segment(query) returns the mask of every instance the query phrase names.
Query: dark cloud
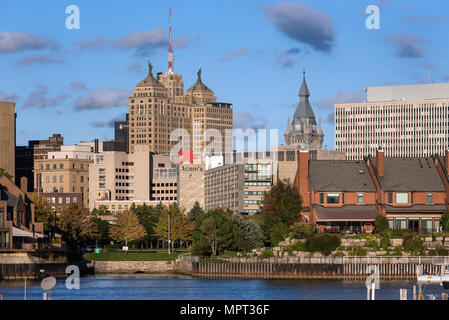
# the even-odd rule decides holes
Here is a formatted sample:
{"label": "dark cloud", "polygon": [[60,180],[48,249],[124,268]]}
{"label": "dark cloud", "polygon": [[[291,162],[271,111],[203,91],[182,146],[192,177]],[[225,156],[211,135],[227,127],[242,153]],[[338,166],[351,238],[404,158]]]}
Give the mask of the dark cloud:
{"label": "dark cloud", "polygon": [[131,63],[127,65],[125,69],[126,72],[132,72],[138,70],[142,68],[142,65],[139,63]]}
{"label": "dark cloud", "polygon": [[364,91],[349,92],[343,91],[339,91],[328,97],[322,99],[317,102],[314,102],[313,105],[317,108],[321,109],[334,108],[334,104],[349,103],[353,103],[362,102],[366,99],[366,95]]}
{"label": "dark cloud", "polygon": [[236,58],[241,57],[248,53],[248,50],[245,48],[240,48],[240,49],[226,53],[221,57],[219,59],[220,62],[223,62],[231,60]]}
{"label": "dark cloud", "polygon": [[90,125],[91,126],[95,128],[105,128],[103,127],[113,128],[114,126],[114,122],[123,121],[125,120],[126,116],[125,112],[124,114],[120,114],[113,118],[107,121],[94,121],[89,123]]}
{"label": "dark cloud", "polygon": [[233,125],[234,129],[240,129],[245,130],[251,128],[255,130],[259,129],[260,128],[266,128],[267,124],[267,121],[258,115],[255,115],[251,113],[247,112],[239,112],[234,114]]}
{"label": "dark cloud", "polygon": [[23,108],[27,108],[36,107],[41,109],[54,106],[62,103],[67,100],[70,96],[66,94],[60,94],[53,97],[48,97],[48,86],[40,84],[37,84],[34,91],[29,94],[26,100],[23,105]]}
{"label": "dark cloud", "polygon": [[82,50],[102,50],[106,48],[106,47],[110,45],[110,41],[105,37],[101,36],[94,36],[87,38],[77,42],[75,42],[72,44]]}
{"label": "dark cloud", "polygon": [[168,42],[164,28],[158,28],[150,31],[135,31],[114,41],[114,46],[119,49],[134,49],[136,54],[142,56],[147,55],[157,49],[162,48],[168,48]]}
{"label": "dark cloud", "polygon": [[0,91],[0,101],[8,101],[15,102],[21,99],[19,97],[18,95],[14,93],[8,94],[6,92]]}
{"label": "dark cloud", "polygon": [[306,5],[298,2],[283,2],[276,4],[262,6],[265,13],[275,26],[276,28],[287,36],[301,43],[310,45],[313,49],[327,53],[330,52],[334,44],[336,33],[334,29],[334,25],[330,16],[324,13]]}
{"label": "dark cloud", "polygon": [[5,31],[0,33],[0,53],[8,53],[23,52],[29,50],[56,49],[59,47],[57,43],[52,40],[39,35],[34,35],[29,33],[12,31]]}
{"label": "dark cloud", "polygon": [[291,58],[288,54],[284,53],[280,53],[276,58],[276,62],[284,69],[291,68],[295,65],[296,61],[295,59]]}
{"label": "dark cloud", "polygon": [[394,33],[390,35],[385,39],[396,46],[398,50],[397,55],[401,57],[410,58],[419,58],[424,56],[426,49],[419,45],[427,42],[422,37],[409,34],[405,32],[397,32],[399,33]]}
{"label": "dark cloud", "polygon": [[86,84],[82,82],[78,81],[71,81],[69,85],[71,90],[78,90],[82,91],[87,90]]}
{"label": "dark cloud", "polygon": [[300,53],[302,51],[299,48],[293,47],[289,49],[285,52],[288,54],[292,55],[296,55]]}
{"label": "dark cloud", "polygon": [[74,102],[74,109],[77,111],[91,110],[100,109],[111,109],[109,108],[128,106],[128,94],[124,89],[99,88],[94,91],[89,93],[84,98],[78,97]]}
{"label": "dark cloud", "polygon": [[33,64],[56,64],[64,62],[64,60],[60,58],[58,58],[52,55],[40,54],[37,54],[33,55],[28,55],[24,57],[23,57],[16,62],[15,65],[20,66],[27,66]]}

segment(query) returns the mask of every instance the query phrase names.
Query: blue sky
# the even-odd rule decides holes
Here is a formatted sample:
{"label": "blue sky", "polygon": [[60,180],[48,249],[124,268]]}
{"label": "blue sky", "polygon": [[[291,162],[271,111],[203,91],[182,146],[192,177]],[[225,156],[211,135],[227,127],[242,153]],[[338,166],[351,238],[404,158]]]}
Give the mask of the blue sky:
{"label": "blue sky", "polygon": [[[325,137],[324,143],[330,150],[334,148],[333,103],[356,102],[363,100],[363,88],[371,86],[428,82],[429,74],[433,82],[449,82],[448,40],[449,2],[433,0],[431,6],[422,1],[378,0],[364,1],[233,1],[80,1],[1,1],[0,5],[0,100],[16,101],[17,123],[17,145],[24,145],[31,139],[45,139],[53,133],[62,133],[67,144],[85,140],[113,138],[112,120],[122,118],[128,109],[127,97],[147,72],[146,61],[151,60],[155,73],[167,71],[167,41],[169,8],[173,9],[173,28],[175,40],[175,72],[182,74],[186,89],[196,81],[196,70],[202,67],[202,80],[213,90],[219,101],[234,103],[235,127],[279,128],[281,144],[288,117],[294,115],[303,69],[306,69],[311,102],[317,118],[321,118]],[[380,30],[368,30],[365,26],[365,7],[374,3],[380,7]],[[74,4],[80,8],[80,30],[69,30],[65,28],[66,6]]]}

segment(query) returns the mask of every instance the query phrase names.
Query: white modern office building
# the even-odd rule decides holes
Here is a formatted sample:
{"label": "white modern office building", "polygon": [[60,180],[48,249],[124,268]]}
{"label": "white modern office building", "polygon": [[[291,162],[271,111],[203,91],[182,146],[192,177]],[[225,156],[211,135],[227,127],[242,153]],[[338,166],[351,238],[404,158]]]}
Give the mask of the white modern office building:
{"label": "white modern office building", "polygon": [[335,150],[346,152],[346,158],[351,160],[360,159],[369,154],[375,154],[376,148],[381,145],[384,149],[386,157],[426,157],[437,153],[442,155],[449,146],[449,83],[408,85],[398,86],[372,87],[365,89],[367,96],[366,102],[338,104],[334,107],[335,116]]}

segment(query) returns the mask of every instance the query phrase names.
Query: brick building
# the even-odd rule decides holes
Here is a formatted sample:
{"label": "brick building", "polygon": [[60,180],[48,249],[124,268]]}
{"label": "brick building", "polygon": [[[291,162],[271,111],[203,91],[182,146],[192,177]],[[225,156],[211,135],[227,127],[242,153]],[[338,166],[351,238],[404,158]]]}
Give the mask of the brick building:
{"label": "brick building", "polygon": [[33,250],[38,248],[37,238],[44,238],[43,231],[43,224],[35,222],[34,211],[34,205],[30,199],[26,196],[26,178],[22,179],[22,189],[18,187],[10,180],[4,176],[0,176],[0,251],[10,251]]}
{"label": "brick building", "polygon": [[301,213],[305,220],[315,222],[322,232],[371,232],[374,227],[374,221],[378,214],[384,216],[388,219],[390,229],[410,229],[415,231],[430,232],[439,230],[441,215],[448,210],[449,180],[447,175],[449,162],[447,151],[444,158],[439,156],[407,158],[385,158],[383,148],[378,148],[375,158],[370,155],[361,160],[310,160],[308,151],[299,151],[298,156],[298,168],[294,183],[303,200],[303,209]]}

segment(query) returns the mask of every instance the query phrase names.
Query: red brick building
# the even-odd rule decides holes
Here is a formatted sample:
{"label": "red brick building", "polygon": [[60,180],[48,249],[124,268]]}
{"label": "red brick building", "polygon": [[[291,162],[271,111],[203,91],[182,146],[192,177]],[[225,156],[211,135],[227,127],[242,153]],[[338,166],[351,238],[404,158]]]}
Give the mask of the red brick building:
{"label": "red brick building", "polygon": [[444,159],[438,156],[426,158],[385,158],[381,147],[376,153],[376,158],[370,155],[362,160],[310,160],[308,151],[301,151],[298,155],[298,168],[294,183],[303,200],[303,209],[301,213],[305,220],[315,222],[322,232],[372,232],[376,215],[384,215],[388,220],[391,229],[410,229],[415,231],[430,232],[439,230],[441,215],[448,210],[449,188],[449,157],[447,152]]}
{"label": "red brick building", "polygon": [[22,181],[23,190],[16,186],[14,183],[4,176],[0,176],[0,251],[9,251],[34,250],[38,248],[37,240],[44,237],[43,232],[43,224],[35,222],[34,211],[34,205],[26,194],[26,177]]}

